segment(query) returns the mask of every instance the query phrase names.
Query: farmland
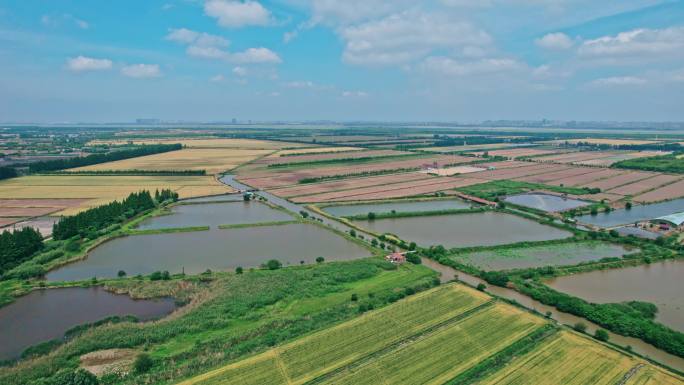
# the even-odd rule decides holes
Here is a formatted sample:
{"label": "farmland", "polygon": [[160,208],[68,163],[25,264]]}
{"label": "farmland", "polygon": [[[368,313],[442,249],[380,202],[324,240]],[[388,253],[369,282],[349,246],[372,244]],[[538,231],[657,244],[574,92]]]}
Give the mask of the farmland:
{"label": "farmland", "polygon": [[212,176],[95,176],[79,175],[71,176],[59,175],[49,176],[30,176],[0,181],[0,206],[7,207],[53,207],[57,209],[55,214],[69,214],[117,199],[121,199],[132,193],[143,189],[152,190],[170,188],[177,192],[183,197],[201,196],[226,193],[233,190],[219,183]]}

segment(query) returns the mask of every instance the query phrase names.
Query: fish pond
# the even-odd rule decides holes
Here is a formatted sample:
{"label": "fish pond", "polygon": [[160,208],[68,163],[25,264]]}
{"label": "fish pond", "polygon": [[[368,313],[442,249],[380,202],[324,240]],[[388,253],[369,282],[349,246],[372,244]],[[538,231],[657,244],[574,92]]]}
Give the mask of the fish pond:
{"label": "fish pond", "polygon": [[371,212],[377,213],[402,212],[440,211],[443,210],[466,209],[470,208],[469,204],[460,200],[435,200],[431,201],[417,201],[395,202],[361,204],[345,205],[340,205],[324,207],[323,211],[338,217],[361,215],[367,214]]}
{"label": "fish pond", "polygon": [[344,260],[361,258],[370,256],[369,250],[334,233],[318,226],[305,223],[292,223],[294,224],[261,226],[190,232],[138,235],[114,239],[99,246],[90,252],[85,260],[64,266],[47,274],[47,279],[53,281],[67,281],[88,279],[92,277],[115,277],[120,269],[130,275],[149,274],[155,271],[168,271],[174,273],[198,274],[207,270],[227,270],[239,267],[256,267],[270,259],[276,259],[285,264],[312,263],[319,255],[328,260]]}
{"label": "fish pond", "polygon": [[26,348],[39,343],[62,338],[69,329],[82,324],[95,322],[111,316],[133,315],[140,320],[148,320],[163,317],[175,309],[174,300],[169,298],[150,300],[135,300],[126,295],[114,294],[97,287],[90,288],[69,288],[37,290],[19,298],[15,302],[0,308],[0,360],[17,359]]}
{"label": "fish pond", "polygon": [[636,249],[628,249],[618,244],[596,241],[584,241],[532,246],[528,247],[508,247],[491,249],[458,254],[450,257],[461,263],[473,265],[484,270],[503,270],[552,266],[574,265],[583,262],[594,261],[609,257],[618,257],[640,251]]}
{"label": "fish pond", "polygon": [[612,211],[607,213],[603,212],[596,215],[586,215],[578,217],[577,220],[581,222],[603,227],[611,227],[628,224],[653,219],[662,216],[684,211],[684,198],[654,204],[640,205],[635,205],[630,209],[625,208]]}
{"label": "fish pond", "polygon": [[144,230],[179,228],[202,226],[216,227],[220,225],[247,224],[294,220],[292,216],[283,211],[271,208],[265,204],[255,201],[246,202],[241,201],[236,202],[218,203],[184,204],[172,206],[168,214],[150,218],[140,223],[137,229]]}
{"label": "fish pond", "polygon": [[526,194],[513,195],[505,198],[505,201],[513,204],[549,212],[559,212],[568,210],[589,205],[589,203],[581,200],[566,198],[548,194],[538,193],[524,193]]}
{"label": "fish pond", "polygon": [[677,330],[684,332],[684,273],[684,260],[680,259],[618,269],[596,271],[554,278],[545,283],[556,290],[596,303],[615,303],[635,300],[649,302],[655,304],[659,310],[656,316],[656,320]]}
{"label": "fish pond", "polygon": [[573,234],[568,231],[541,224],[526,218],[493,211],[450,215],[438,215],[368,220],[354,220],[355,223],[376,233],[388,233],[393,234],[406,241],[413,241],[423,246],[442,245],[448,248],[498,245],[526,241],[542,241],[566,238]]}

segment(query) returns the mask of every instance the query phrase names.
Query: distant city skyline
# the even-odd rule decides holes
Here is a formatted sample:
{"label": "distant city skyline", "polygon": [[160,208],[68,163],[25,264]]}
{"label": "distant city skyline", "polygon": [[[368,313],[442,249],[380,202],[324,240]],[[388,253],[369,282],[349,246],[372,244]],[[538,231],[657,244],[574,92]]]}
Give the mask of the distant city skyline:
{"label": "distant city skyline", "polygon": [[63,122],[134,122],[138,119],[201,122],[290,121],[477,122],[486,120],[664,122],[684,122],[684,1],[634,0],[482,0],[478,1],[448,0],[415,1],[399,0],[244,0],[167,0],[96,2],[81,0],[0,0],[0,122],[58,123]]}

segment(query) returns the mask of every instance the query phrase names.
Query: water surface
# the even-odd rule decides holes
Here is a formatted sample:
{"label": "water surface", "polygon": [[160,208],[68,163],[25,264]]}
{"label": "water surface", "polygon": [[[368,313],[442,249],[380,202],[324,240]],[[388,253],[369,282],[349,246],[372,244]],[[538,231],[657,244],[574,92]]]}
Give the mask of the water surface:
{"label": "water surface", "polygon": [[216,227],[222,224],[245,224],[265,222],[293,220],[293,217],[286,213],[272,208],[262,203],[254,201],[247,202],[239,201],[226,203],[209,203],[172,206],[170,214],[150,218],[140,223],[137,228],[141,230],[153,229],[180,228],[198,226],[205,226]]}
{"label": "water surface", "polygon": [[367,257],[371,255],[367,249],[323,228],[311,224],[296,223],[286,225],[266,226],[204,231],[130,236],[109,241],[91,251],[86,259],[60,268],[49,273],[47,279],[53,281],[83,280],[93,277],[115,277],[120,269],[130,275],[149,274],[155,271],[167,271],[174,273],[198,274],[207,270],[231,270],[237,267],[256,267],[270,259],[277,259],[284,264],[312,263],[319,255],[329,260],[345,260]]}
{"label": "water surface", "polygon": [[638,222],[653,219],[662,216],[684,211],[684,197],[676,200],[652,204],[642,205],[636,205],[629,209],[620,209],[607,213],[599,213],[596,215],[585,215],[576,218],[581,222],[603,227],[610,227]]}
{"label": "water surface", "polygon": [[399,212],[437,211],[442,210],[467,209],[471,206],[462,200],[436,200],[434,201],[395,202],[348,205],[329,206],[322,209],[332,215],[340,217],[344,216],[363,215],[370,212],[379,213],[386,213],[394,211]]}
{"label": "water surface", "polygon": [[659,311],[656,320],[677,330],[684,332],[684,260],[673,260],[632,267],[584,273],[560,277],[547,281],[548,285],[556,290],[576,296],[595,303],[611,303],[635,300],[650,302],[658,306]]}
{"label": "water surface", "polygon": [[65,332],[75,326],[100,320],[112,316],[134,315],[142,321],[161,317],[173,311],[175,307],[173,299],[135,300],[126,295],[113,294],[97,287],[91,288],[68,288],[41,290],[34,291],[17,299],[15,302],[0,308],[0,359],[11,359],[19,357],[22,352],[30,346],[53,339],[62,338]]}
{"label": "water surface", "polygon": [[517,216],[491,211],[486,212],[451,215],[442,215],[366,220],[359,220],[354,222],[376,233],[387,233],[394,234],[406,241],[413,241],[423,246],[442,245],[448,248],[497,245],[525,241],[538,241],[558,239],[569,237],[572,233]]}
{"label": "water surface", "polygon": [[532,208],[548,212],[559,212],[589,205],[589,203],[584,201],[573,199],[565,198],[553,195],[540,193],[527,193],[525,194],[514,195],[505,198],[505,201],[514,204]]}

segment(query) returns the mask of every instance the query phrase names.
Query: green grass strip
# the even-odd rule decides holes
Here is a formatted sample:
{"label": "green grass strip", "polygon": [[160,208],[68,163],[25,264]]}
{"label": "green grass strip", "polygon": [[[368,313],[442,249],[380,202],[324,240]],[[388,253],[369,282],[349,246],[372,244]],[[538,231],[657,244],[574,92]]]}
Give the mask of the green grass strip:
{"label": "green grass strip", "polygon": [[297,220],[290,220],[286,221],[276,221],[256,223],[234,224],[223,224],[218,226],[218,228],[223,230],[228,229],[247,228],[252,227],[275,226],[292,224],[301,223],[301,221]]}
{"label": "green grass strip", "polygon": [[146,235],[157,234],[174,233],[191,232],[206,231],[210,230],[210,226],[192,226],[194,227],[174,228],[155,229],[137,230],[130,230],[126,233],[129,235]]}
{"label": "green grass strip", "polygon": [[461,385],[472,384],[479,380],[483,379],[487,376],[500,370],[515,358],[531,351],[539,345],[542,341],[555,334],[559,331],[558,327],[552,324],[548,324],[535,330],[526,336],[521,338],[507,347],[460,374],[443,385]]}

